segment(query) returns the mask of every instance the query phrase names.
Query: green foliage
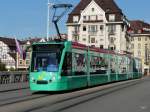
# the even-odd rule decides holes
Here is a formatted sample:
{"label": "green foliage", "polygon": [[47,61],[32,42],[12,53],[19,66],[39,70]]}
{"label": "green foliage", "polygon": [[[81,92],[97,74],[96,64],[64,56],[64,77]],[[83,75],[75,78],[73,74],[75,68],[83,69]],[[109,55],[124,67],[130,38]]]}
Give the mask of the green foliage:
{"label": "green foliage", "polygon": [[16,70],[12,67],[8,70],[10,71],[14,71]]}
{"label": "green foliage", "polygon": [[6,65],[4,64],[0,61],[0,71],[6,71],[7,69],[6,70]]}

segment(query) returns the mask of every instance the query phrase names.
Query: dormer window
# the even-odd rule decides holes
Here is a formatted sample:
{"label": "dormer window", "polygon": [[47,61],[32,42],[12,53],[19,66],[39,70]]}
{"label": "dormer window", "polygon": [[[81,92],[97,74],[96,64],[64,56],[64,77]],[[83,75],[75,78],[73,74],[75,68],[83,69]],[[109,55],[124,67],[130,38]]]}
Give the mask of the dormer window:
{"label": "dormer window", "polygon": [[110,14],[109,17],[109,21],[115,21],[115,14]]}
{"label": "dormer window", "polygon": [[75,23],[79,21],[79,16],[73,16],[73,22],[75,22]]}

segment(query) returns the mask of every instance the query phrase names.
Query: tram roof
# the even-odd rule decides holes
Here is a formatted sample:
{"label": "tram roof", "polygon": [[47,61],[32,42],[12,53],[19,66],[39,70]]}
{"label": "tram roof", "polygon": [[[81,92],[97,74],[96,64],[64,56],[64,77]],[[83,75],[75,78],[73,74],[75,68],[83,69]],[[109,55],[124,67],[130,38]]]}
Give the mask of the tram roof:
{"label": "tram roof", "polygon": [[127,55],[125,54],[117,53],[114,51],[106,49],[101,49],[97,47],[90,47],[92,46],[89,47],[83,44],[81,44],[77,42],[72,42],[73,48],[84,50],[88,50],[89,49],[91,51],[102,53],[107,54],[122,55]]}
{"label": "tram roof", "polygon": [[120,53],[118,53],[114,51],[106,49],[101,49],[97,47],[86,46],[85,44],[78,43],[78,42],[64,41],[57,41],[53,40],[55,41],[43,42],[36,42],[31,45],[43,45],[54,44],[58,44],[71,43],[72,47],[73,48],[83,50],[88,50],[89,49],[91,51],[102,53],[106,54],[119,55],[123,56],[123,55],[131,57],[131,55],[126,54],[122,53],[124,54]]}

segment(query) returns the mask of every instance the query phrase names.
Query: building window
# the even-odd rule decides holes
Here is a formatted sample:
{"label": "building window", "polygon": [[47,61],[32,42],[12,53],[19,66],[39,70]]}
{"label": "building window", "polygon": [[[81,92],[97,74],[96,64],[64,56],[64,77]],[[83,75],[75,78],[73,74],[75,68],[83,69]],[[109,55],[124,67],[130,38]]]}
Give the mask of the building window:
{"label": "building window", "polygon": [[112,34],[114,34],[116,31],[116,25],[109,25],[108,28],[108,32]]}
{"label": "building window", "polygon": [[110,37],[110,43],[113,44],[115,39],[114,37]]}
{"label": "building window", "polygon": [[96,20],[98,20],[98,16],[96,14]]}
{"label": "building window", "polygon": [[103,49],[105,47],[102,45],[100,45],[100,49]]}
{"label": "building window", "polygon": [[138,49],[141,49],[141,44],[139,42],[138,47]]}
{"label": "building window", "polygon": [[104,39],[100,39],[100,41],[104,41]]}
{"label": "building window", "polygon": [[94,10],[96,9],[92,8],[92,12],[96,11]]}
{"label": "building window", "polygon": [[30,59],[30,53],[28,53],[30,52],[26,53],[26,59]]}
{"label": "building window", "polygon": [[88,18],[89,22],[91,19],[91,17],[89,15]]}
{"label": "building window", "polygon": [[104,27],[104,25],[100,25],[100,30],[103,31]]}
{"label": "building window", "polygon": [[110,14],[109,17],[109,21],[113,22],[114,20],[115,22],[115,14]]}
{"label": "building window", "polygon": [[83,41],[86,41],[86,38],[83,38]]}
{"label": "building window", "polygon": [[97,25],[89,25],[89,32],[97,32]]}
{"label": "building window", "polygon": [[75,25],[74,30],[76,33],[79,32],[79,28],[80,27],[76,26]]}
{"label": "building window", "polygon": [[90,18],[90,20],[94,21],[97,20],[97,16],[96,15],[92,15]]}
{"label": "building window", "polygon": [[134,49],[134,44],[131,44],[131,48]]}
{"label": "building window", "polygon": [[5,53],[3,56],[3,59],[6,59],[7,57]]}
{"label": "building window", "polygon": [[147,37],[145,37],[145,41],[147,41]]}
{"label": "building window", "polygon": [[141,39],[142,38],[138,37],[138,41],[141,41]]}
{"label": "building window", "polygon": [[103,15],[98,15],[97,19],[98,18],[97,20],[103,20]]}
{"label": "building window", "polygon": [[135,38],[131,37],[131,41],[134,41],[134,39]]}
{"label": "building window", "polygon": [[79,41],[79,37],[80,36],[76,35],[72,38],[74,38],[74,41]]}
{"label": "building window", "polygon": [[83,31],[86,31],[86,26],[83,26]]}
{"label": "building window", "polygon": [[138,56],[141,57],[141,51],[138,51]]}
{"label": "building window", "polygon": [[83,16],[83,20],[86,21],[86,16]]}
{"label": "building window", "polygon": [[22,59],[21,61],[20,59],[19,64],[22,65],[23,63]]}
{"label": "building window", "polygon": [[73,22],[78,22],[79,21],[79,17],[77,16],[73,16]]}
{"label": "building window", "polygon": [[142,31],[140,30],[138,30],[138,33],[142,33]]}
{"label": "building window", "polygon": [[95,43],[95,38],[91,38],[91,43]]}
{"label": "building window", "polygon": [[30,65],[30,60],[26,60],[26,65]]}

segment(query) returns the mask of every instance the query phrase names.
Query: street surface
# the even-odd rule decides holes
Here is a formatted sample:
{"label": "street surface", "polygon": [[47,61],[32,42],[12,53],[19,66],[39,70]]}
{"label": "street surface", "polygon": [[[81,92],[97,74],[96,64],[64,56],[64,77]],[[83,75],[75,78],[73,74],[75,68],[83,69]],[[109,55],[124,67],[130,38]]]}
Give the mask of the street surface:
{"label": "street surface", "polygon": [[150,81],[150,77],[149,77],[142,79],[132,80],[121,82],[106,85],[85,89],[76,91],[60,93],[50,93],[52,92],[46,93],[40,93],[32,94],[32,93],[29,89],[29,88],[17,90],[12,91],[0,92],[0,112],[150,112]]}
{"label": "street surface", "polygon": [[60,112],[150,112],[150,78],[148,78],[142,83],[136,85],[130,86],[130,87],[119,90],[95,99],[89,100],[91,101],[85,102],[80,104],[63,110]]}

